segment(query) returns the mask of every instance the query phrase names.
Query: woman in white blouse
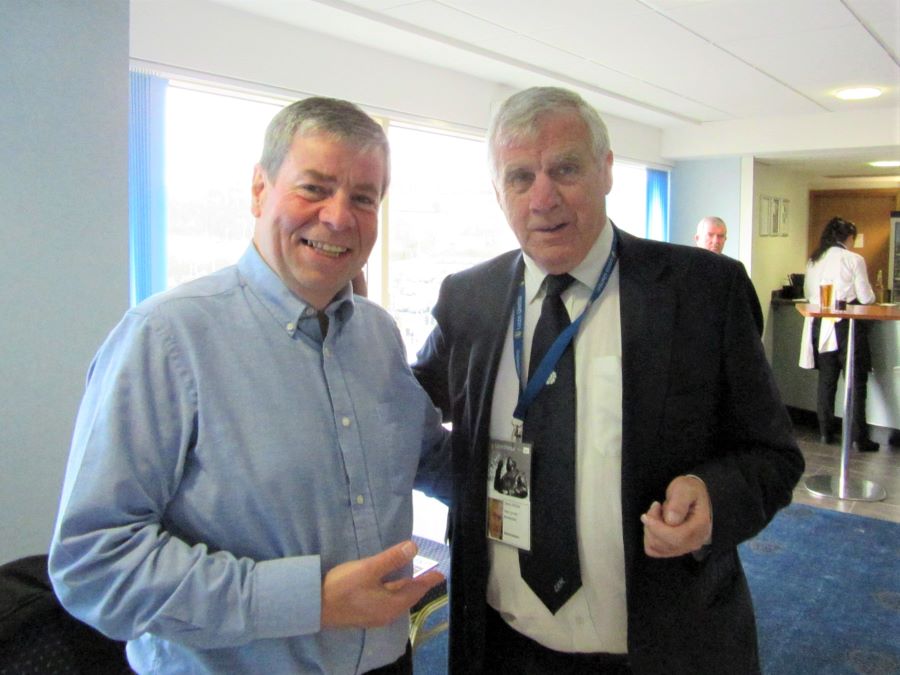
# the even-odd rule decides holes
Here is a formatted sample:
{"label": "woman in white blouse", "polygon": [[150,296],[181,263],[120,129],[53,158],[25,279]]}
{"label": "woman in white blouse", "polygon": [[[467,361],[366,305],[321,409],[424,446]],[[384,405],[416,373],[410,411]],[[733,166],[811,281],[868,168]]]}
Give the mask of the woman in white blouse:
{"label": "woman in white blouse", "polygon": [[[820,283],[832,283],[834,300],[850,304],[871,304],[876,299],[868,278],[864,257],[848,249],[855,239],[858,228],[851,222],[835,216],[826,224],[818,245],[807,264],[804,286],[805,296],[813,302],[818,302]],[[845,364],[848,322],[840,319],[807,319],[801,350],[801,366],[818,368],[819,372],[818,381],[817,413],[822,443],[832,443],[835,428],[834,403],[839,375]],[[865,414],[868,373],[871,368],[871,360],[867,335],[867,321],[857,321],[855,330],[853,408],[853,447],[862,452],[878,451],[879,445],[868,438],[868,427]]]}

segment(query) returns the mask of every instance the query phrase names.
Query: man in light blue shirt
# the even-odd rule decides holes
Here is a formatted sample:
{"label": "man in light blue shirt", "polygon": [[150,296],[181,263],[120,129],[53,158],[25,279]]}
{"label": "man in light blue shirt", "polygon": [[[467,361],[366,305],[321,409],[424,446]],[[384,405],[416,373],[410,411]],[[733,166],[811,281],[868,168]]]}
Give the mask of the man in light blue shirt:
{"label": "man in light blue shirt", "polygon": [[94,357],[76,425],[50,557],[50,573],[58,596],[71,613],[116,639],[127,640],[129,662],[139,673],[409,673],[408,608],[443,578],[436,572],[410,577],[413,481],[440,497],[442,427],[439,415],[411,374],[397,327],[383,309],[352,293],[350,280],[361,270],[376,240],[378,208],[389,181],[388,143],[382,129],[359,109],[343,101],[313,97],[286,107],[269,124],[263,154],[252,181],[253,242],[236,265],[149,299],[128,312]]}

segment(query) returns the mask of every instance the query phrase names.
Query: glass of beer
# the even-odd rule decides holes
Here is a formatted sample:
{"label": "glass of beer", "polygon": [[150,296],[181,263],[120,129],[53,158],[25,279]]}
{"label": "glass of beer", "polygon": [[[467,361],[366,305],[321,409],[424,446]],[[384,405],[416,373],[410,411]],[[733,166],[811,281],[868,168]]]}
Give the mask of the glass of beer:
{"label": "glass of beer", "polygon": [[834,285],[829,281],[824,281],[819,285],[820,297],[820,306],[821,310],[825,311],[834,309]]}

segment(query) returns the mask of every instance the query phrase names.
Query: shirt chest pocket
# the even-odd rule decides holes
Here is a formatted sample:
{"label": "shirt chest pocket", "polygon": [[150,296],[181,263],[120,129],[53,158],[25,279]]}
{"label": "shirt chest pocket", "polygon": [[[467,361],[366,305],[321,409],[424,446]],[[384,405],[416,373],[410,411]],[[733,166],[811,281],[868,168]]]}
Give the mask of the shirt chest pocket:
{"label": "shirt chest pocket", "polygon": [[404,396],[400,392],[394,400],[377,403],[376,410],[378,425],[374,433],[378,455],[376,462],[378,471],[385,476],[392,492],[398,495],[409,495],[412,490],[423,442],[424,409],[419,397]]}

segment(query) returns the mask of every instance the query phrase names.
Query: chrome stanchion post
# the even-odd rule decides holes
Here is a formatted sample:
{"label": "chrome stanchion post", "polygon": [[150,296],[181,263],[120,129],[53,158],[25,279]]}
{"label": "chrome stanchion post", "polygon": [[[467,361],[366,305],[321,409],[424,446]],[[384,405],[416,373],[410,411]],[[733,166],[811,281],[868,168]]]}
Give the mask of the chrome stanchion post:
{"label": "chrome stanchion post", "polygon": [[850,451],[852,447],[853,429],[853,385],[855,374],[855,320],[850,318],[848,328],[848,337],[845,355],[845,369],[844,396],[841,452],[838,493],[839,498],[847,499],[847,475]]}
{"label": "chrome stanchion post", "polygon": [[886,498],[886,492],[883,487],[872,481],[864,479],[854,479],[848,476],[849,468],[849,457],[853,442],[853,385],[855,377],[855,319],[848,317],[848,333],[844,372],[845,380],[840,465],[838,475],[820,474],[808,477],[804,483],[807,490],[817,496],[838,498],[844,500],[879,501]]}

